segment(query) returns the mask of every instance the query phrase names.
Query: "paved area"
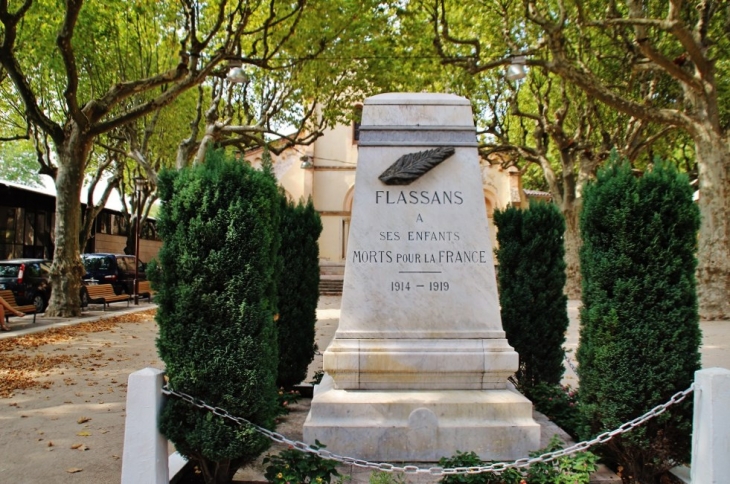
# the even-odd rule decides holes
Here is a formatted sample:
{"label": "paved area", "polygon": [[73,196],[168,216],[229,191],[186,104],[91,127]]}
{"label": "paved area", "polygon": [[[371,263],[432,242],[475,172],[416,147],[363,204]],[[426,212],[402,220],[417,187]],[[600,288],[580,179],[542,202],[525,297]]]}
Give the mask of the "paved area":
{"label": "paved area", "polygon": [[[101,306],[92,305],[78,318],[47,318],[41,314],[34,325],[31,317],[10,319],[11,332],[0,334],[0,347],[16,337],[17,347],[10,353],[0,352],[0,357],[30,358],[43,367],[34,377],[41,382],[40,386],[16,391],[12,397],[0,397],[0,482],[27,483],[94,483],[119,482],[125,414],[126,380],[129,373],[147,366],[162,367],[154,346],[157,330],[150,313],[133,314],[156,306],[143,301],[138,307],[115,304],[105,312]],[[703,321],[702,363],[704,367],[730,367],[730,321]],[[317,342],[321,352],[329,344],[339,321],[340,297],[321,297],[318,311]],[[99,332],[83,331],[67,339],[51,338],[32,344],[23,336],[53,328],[71,328],[84,322],[93,324],[81,327],[98,327]],[[301,439],[301,425],[308,412],[308,400],[303,399],[281,423],[280,432],[293,439]],[[570,326],[565,347],[575,350],[578,340],[578,300],[569,302]],[[236,482],[263,482],[261,466],[237,473]],[[341,472],[351,476],[353,483],[367,483],[369,472],[344,467]],[[321,368],[321,353],[311,365],[308,380]],[[568,369],[565,382],[577,384],[574,374]],[[138,321],[115,324],[120,319],[138,317]],[[436,482],[425,478],[406,482],[417,483]],[[6,359],[0,374],[15,360]]]}
{"label": "paved area", "polygon": [[11,316],[8,325],[12,330],[8,332],[0,332],[0,340],[41,332],[51,328],[61,328],[73,326],[81,323],[97,321],[115,317],[123,314],[127,314],[156,308],[156,304],[150,303],[145,299],[140,301],[136,306],[132,300],[129,305],[123,302],[114,303],[108,306],[105,311],[103,305],[97,304],[91,304],[86,308],[82,308],[82,316],[70,318],[48,317],[43,314],[37,314],[34,322],[33,315],[27,315],[22,318]]}
{"label": "paved area", "polygon": [[147,366],[162,368],[155,348],[156,326],[152,318],[154,305],[127,308],[117,304],[109,312],[93,307],[79,319],[39,318],[34,325],[31,318],[11,319],[12,332],[0,334],[0,459],[0,482],[19,484],[92,484],[120,482],[125,417],[127,377],[130,373]]}

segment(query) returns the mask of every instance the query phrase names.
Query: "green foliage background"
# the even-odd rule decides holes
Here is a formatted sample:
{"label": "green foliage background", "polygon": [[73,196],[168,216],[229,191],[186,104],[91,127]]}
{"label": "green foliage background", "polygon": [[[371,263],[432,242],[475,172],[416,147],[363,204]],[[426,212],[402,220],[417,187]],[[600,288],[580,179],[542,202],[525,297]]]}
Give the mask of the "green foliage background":
{"label": "green foliage background", "polygon": [[[277,355],[276,332],[273,321],[275,293],[274,270],[278,247],[279,202],[276,186],[270,177],[245,165],[224,159],[222,152],[210,152],[204,164],[180,171],[164,171],[160,177],[159,193],[163,204],[157,224],[164,244],[159,253],[159,265],[150,274],[157,292],[159,335],[157,343],[159,354],[165,363],[170,386],[260,425],[272,428],[276,407],[276,369]],[[268,441],[252,429],[240,426],[174,398],[167,401],[162,413],[160,428],[182,454],[214,469],[220,467],[230,480],[238,467],[252,460],[268,447]]]}
{"label": "green foliage background", "polygon": [[[671,395],[690,386],[694,372],[700,368],[699,346],[701,337],[698,321],[695,278],[697,238],[699,215],[687,177],[661,161],[639,179],[634,176],[629,165],[614,158],[599,172],[596,181],[586,187],[581,223],[584,244],[581,253],[583,281],[583,306],[581,310],[581,333],[578,353],[580,385],[579,392],[582,413],[587,422],[585,437],[617,427],[668,400]],[[609,442],[607,449],[609,458],[624,466],[625,474],[651,483],[657,474],[689,458],[691,423],[690,403],[672,406],[667,413]]]}
{"label": "green foliage background", "polygon": [[519,354],[519,366],[516,376],[519,389],[529,397],[532,389],[538,384],[559,385],[565,368],[563,364],[564,354],[563,345],[568,324],[567,299],[563,292],[566,280],[564,256],[563,235],[565,224],[557,206],[546,203],[533,203],[529,209],[523,210],[511,207],[501,211],[495,211],[494,218],[499,246],[497,257],[499,264],[498,276],[502,322],[509,342]]}

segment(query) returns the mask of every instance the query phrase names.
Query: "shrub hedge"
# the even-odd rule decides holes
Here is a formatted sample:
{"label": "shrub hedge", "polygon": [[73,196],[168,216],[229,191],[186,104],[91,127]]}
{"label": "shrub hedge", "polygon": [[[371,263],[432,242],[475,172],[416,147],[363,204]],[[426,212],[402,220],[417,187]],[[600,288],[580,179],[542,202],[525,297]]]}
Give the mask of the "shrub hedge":
{"label": "shrub hedge", "polygon": [[[700,364],[700,334],[695,286],[696,249],[699,215],[687,177],[678,173],[673,166],[659,162],[639,179],[632,174],[631,167],[614,156],[584,191],[584,203],[580,220],[583,239],[581,262],[583,281],[580,344],[577,354],[580,380],[579,393],[580,408],[586,423],[584,438],[617,427],[668,400],[671,395],[689,387]],[[607,444],[605,457],[623,468],[624,482],[653,482],[664,470],[689,459],[691,424],[691,402],[672,407],[664,414],[629,432],[616,437]]]}
{"label": "shrub hedge", "polygon": [[509,342],[519,354],[519,367],[516,374],[517,387],[529,398],[537,385],[559,385],[564,371],[563,365],[565,333],[568,327],[567,298],[563,292],[566,280],[563,239],[565,221],[555,204],[537,203],[524,210],[511,207],[494,213],[499,248],[496,252],[499,265],[498,277],[502,322]]}
{"label": "shrub hedge", "polygon": [[[204,164],[179,171],[165,171],[160,174],[159,193],[162,204],[158,225],[163,244],[158,256],[158,267],[150,274],[157,292],[159,336],[157,345],[160,356],[165,363],[170,386],[268,428],[272,428],[276,407],[277,340],[273,318],[276,293],[273,274],[279,245],[279,202],[276,185],[270,177],[243,164],[227,160],[221,152],[210,152]],[[269,442],[252,429],[238,425],[171,397],[162,410],[160,429],[182,454],[199,465],[206,482],[229,482],[238,468],[253,460],[268,447]]]}

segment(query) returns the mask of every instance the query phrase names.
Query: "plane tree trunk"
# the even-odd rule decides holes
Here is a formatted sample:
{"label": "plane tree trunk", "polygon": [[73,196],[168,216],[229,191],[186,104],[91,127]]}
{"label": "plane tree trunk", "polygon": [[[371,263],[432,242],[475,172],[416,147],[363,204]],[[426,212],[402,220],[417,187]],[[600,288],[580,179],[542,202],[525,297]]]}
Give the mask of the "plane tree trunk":
{"label": "plane tree trunk", "polygon": [[565,293],[569,299],[580,299],[582,294],[580,266],[580,249],[582,242],[579,226],[580,209],[578,201],[576,199],[568,205],[564,205],[560,208],[565,220],[564,242],[566,269],[566,280]]}
{"label": "plane tree trunk", "polygon": [[84,271],[80,258],[79,236],[81,223],[81,193],[84,175],[84,167],[91,145],[91,140],[75,132],[57,149],[58,163],[56,178],[55,244],[51,272],[52,293],[49,306],[46,312],[47,316],[60,317],[77,316],[81,314],[80,297],[81,281]]}
{"label": "plane tree trunk", "polygon": [[699,169],[700,200],[699,204],[702,220],[699,237],[697,278],[700,315],[703,319],[712,320],[727,319],[730,314],[730,140],[713,129],[703,129],[694,136]]}

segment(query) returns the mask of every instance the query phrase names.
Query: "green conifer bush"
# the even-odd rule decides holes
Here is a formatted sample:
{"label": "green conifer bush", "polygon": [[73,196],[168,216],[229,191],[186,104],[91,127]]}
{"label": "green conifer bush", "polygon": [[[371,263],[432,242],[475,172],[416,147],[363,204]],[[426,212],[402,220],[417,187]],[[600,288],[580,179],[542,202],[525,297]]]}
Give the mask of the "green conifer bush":
{"label": "green conifer bush", "polygon": [[319,297],[319,249],[318,240],[322,230],[321,219],[310,198],[306,203],[300,202],[296,204],[283,198],[283,203],[280,230],[282,240],[280,254],[284,266],[278,280],[278,294],[279,316],[277,323],[279,351],[279,360],[277,384],[281,387],[288,388],[301,382],[306,378],[308,367],[313,360],[316,349],[315,336],[316,310]]}
{"label": "green conifer bush", "polygon": [[[699,346],[701,337],[698,320],[695,280],[697,237],[699,214],[687,177],[679,174],[671,165],[659,162],[640,178],[633,176],[630,165],[618,161],[615,157],[598,173],[597,180],[586,187],[580,223],[583,236],[581,263],[583,281],[580,344],[577,354],[580,380],[579,397],[581,411],[587,424],[583,437],[613,429],[666,401],[675,393],[689,387],[700,364]],[[624,482],[654,482],[659,474],[688,458],[690,449],[691,419],[690,401],[673,406],[664,414],[629,432],[613,438],[606,446],[606,457],[623,468]]]}
{"label": "green conifer bush", "polygon": [[[273,274],[278,248],[279,202],[276,185],[270,177],[243,164],[224,159],[222,152],[210,152],[204,164],[179,171],[166,171],[160,174],[159,192],[162,203],[158,226],[163,243],[156,268],[151,275],[157,292],[159,335],[157,345],[160,356],[165,363],[170,386],[267,428],[273,428],[276,405],[277,336],[273,318],[276,290]],[[250,428],[241,426],[175,398],[170,398],[162,410],[160,430],[173,442],[180,453],[198,464],[207,483],[230,482],[237,469],[256,458],[269,446],[268,440]]]}
{"label": "green conifer bush", "polygon": [[501,211],[495,211],[494,218],[499,246],[497,257],[499,264],[498,276],[502,323],[509,342],[519,354],[519,366],[516,376],[517,386],[529,398],[537,385],[559,385],[564,371],[563,365],[565,333],[568,326],[567,299],[563,291],[566,281],[563,238],[565,222],[557,207],[553,204],[537,203],[524,210],[511,207]]}

